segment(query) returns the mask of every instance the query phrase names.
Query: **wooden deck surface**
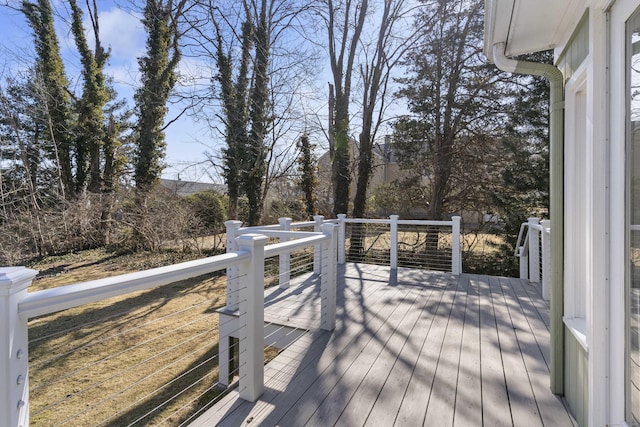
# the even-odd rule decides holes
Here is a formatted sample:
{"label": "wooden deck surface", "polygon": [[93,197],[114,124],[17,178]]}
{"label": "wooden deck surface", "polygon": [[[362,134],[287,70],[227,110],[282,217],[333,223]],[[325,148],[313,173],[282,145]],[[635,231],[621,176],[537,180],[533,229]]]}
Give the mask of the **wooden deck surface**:
{"label": "wooden deck surface", "polygon": [[[521,279],[439,273],[410,269],[398,269],[397,277],[390,277],[389,267],[349,264],[339,271],[337,327],[332,333],[313,330],[305,334],[265,367],[265,392],[257,402],[251,403],[240,400],[236,389],[194,422],[191,427],[220,425],[345,426],[569,426],[576,425],[560,399],[549,391],[549,307],[542,299],[539,288]],[[306,281],[309,286],[288,291],[289,298],[271,298],[285,305],[288,320],[296,315],[296,300],[317,303],[317,290],[312,281]],[[308,305],[298,310],[310,314]],[[275,312],[275,302],[267,311]]]}

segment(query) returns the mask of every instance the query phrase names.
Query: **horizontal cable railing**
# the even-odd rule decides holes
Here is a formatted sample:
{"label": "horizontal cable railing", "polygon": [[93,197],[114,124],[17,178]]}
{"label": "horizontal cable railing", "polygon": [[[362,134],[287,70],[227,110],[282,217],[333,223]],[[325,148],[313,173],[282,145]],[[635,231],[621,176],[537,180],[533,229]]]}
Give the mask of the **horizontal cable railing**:
{"label": "horizontal cable railing", "polygon": [[[0,357],[0,385],[2,389],[0,426],[41,425],[178,425],[214,404],[222,395],[220,390],[228,381],[220,381],[218,369],[221,361],[235,355],[237,363],[225,372],[226,378],[237,377],[242,398],[255,401],[262,388],[261,369],[266,353],[277,354],[272,347],[284,348],[294,341],[283,341],[282,335],[294,336],[280,325],[264,321],[264,286],[270,282],[283,286],[294,278],[314,273],[315,259],[323,266],[316,278],[321,284],[318,328],[332,329],[335,322],[335,239],[332,226],[312,222],[306,228],[321,228],[323,232],[311,232],[264,230],[262,236],[242,233],[234,239],[234,251],[211,258],[28,293],[27,287],[37,272],[23,268],[0,269],[0,298],[4,327],[0,333],[1,345],[13,351]],[[219,317],[215,309],[231,301],[237,302],[238,315],[235,320]],[[238,337],[231,345],[219,346],[219,330]],[[277,258],[277,265],[269,271],[268,264]],[[268,238],[269,233],[277,243],[266,245]],[[321,248],[324,258],[318,258],[315,247]]]}
{"label": "horizontal cable railing", "polygon": [[405,220],[399,220],[397,215],[393,215],[388,219],[353,219],[341,218],[341,223],[345,224],[344,231],[344,239],[340,238],[340,243],[344,245],[339,251],[343,251],[345,261],[383,265],[389,265],[393,268],[402,267],[417,268],[438,271],[450,271],[456,274],[461,274],[460,217],[453,217],[451,221]]}
{"label": "horizontal cable railing", "polygon": [[[223,389],[236,381],[241,398],[254,401],[264,389],[264,363],[311,328],[331,330],[335,327],[336,262],[371,262],[390,266],[461,272],[460,217],[448,221],[406,221],[394,216],[380,220],[349,219],[342,215],[336,221],[317,216],[311,221],[294,223],[288,217],[271,226],[245,227],[238,221],[227,221],[227,254],[138,272],[33,292],[27,290],[36,272],[23,268],[0,269],[0,343],[11,351],[0,354],[0,426],[63,425],[183,425],[224,397]],[[302,298],[304,304],[281,301],[270,313],[268,300],[274,292],[303,285],[311,289]]]}

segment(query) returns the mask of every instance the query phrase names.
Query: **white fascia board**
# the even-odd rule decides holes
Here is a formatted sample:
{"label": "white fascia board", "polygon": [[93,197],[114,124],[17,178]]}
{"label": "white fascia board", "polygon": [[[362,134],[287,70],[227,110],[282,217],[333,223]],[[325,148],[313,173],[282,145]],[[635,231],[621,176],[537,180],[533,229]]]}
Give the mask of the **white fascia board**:
{"label": "white fascia board", "polygon": [[585,0],[540,0],[533,2],[526,0],[485,0],[485,29],[484,50],[488,59],[493,63],[492,45],[499,43],[505,43],[507,56],[514,56],[553,48],[570,35],[584,12]]}
{"label": "white fascia board", "polygon": [[494,62],[493,57],[493,45],[500,43],[507,43],[508,34],[511,23],[511,14],[513,6],[513,0],[485,0],[485,23],[484,52],[490,62]]}

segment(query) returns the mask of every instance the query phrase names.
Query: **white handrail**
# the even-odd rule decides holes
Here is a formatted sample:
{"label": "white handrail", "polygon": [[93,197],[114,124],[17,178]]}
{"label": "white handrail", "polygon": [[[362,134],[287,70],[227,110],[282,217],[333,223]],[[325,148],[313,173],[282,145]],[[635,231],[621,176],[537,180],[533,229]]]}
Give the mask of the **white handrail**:
{"label": "white handrail", "polygon": [[345,218],[344,221],[346,223],[357,223],[378,224],[390,224],[391,220],[387,219],[374,219],[352,218]]}
{"label": "white handrail", "polygon": [[[453,225],[454,221],[436,220],[400,220],[398,219],[396,224],[403,225],[431,226],[448,225]],[[352,218],[345,218],[344,223],[358,223],[381,224],[391,224],[393,220],[389,219],[374,219]]]}
{"label": "white handrail", "polygon": [[264,235],[268,237],[279,238],[298,239],[305,238],[316,235],[318,234],[316,232],[304,231],[296,231],[274,230],[262,230],[258,231],[254,230],[240,229],[236,235],[254,234],[256,233]]}
{"label": "white handrail", "polygon": [[310,233],[314,235],[300,239],[288,241],[270,245],[265,247],[265,258],[268,258],[290,252],[294,250],[303,248],[321,243],[328,239],[325,235],[314,233]]}
{"label": "white handrail", "polygon": [[517,240],[515,247],[514,256],[519,257],[520,255],[520,250],[521,246],[520,244],[523,236],[524,230],[524,229],[528,227],[529,223],[525,222],[521,224]]}
{"label": "white handrail", "polygon": [[250,254],[243,252],[236,252],[152,269],[148,270],[89,281],[28,293],[26,298],[18,305],[18,311],[20,315],[27,319],[75,307],[134,292],[162,286],[186,279],[221,270],[231,266],[235,266],[248,259]]}
{"label": "white handrail", "polygon": [[550,251],[551,249],[549,236],[550,234],[550,222],[546,220],[541,221],[537,218],[529,218],[527,222],[522,223],[520,229],[514,253],[515,256],[519,258],[520,272],[520,277],[529,280],[534,283],[542,283],[543,296],[548,301],[550,297],[550,285],[549,270],[551,256]]}

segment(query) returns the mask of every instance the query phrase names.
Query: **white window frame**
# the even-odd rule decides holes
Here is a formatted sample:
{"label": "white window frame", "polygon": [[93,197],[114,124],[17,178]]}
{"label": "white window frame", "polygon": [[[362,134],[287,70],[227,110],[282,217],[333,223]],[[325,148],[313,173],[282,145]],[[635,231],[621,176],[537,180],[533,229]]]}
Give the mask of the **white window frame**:
{"label": "white window frame", "polygon": [[610,9],[608,31],[609,41],[608,45],[609,53],[608,63],[609,67],[608,88],[609,97],[609,125],[608,216],[607,227],[609,234],[608,242],[609,246],[607,280],[609,295],[609,350],[608,355],[609,391],[609,426],[625,426],[627,402],[625,368],[627,362],[626,345],[626,318],[627,314],[626,299],[626,233],[625,226],[626,220],[626,122],[627,118],[626,57],[626,22],[640,5],[639,0],[617,0]]}
{"label": "white window frame", "polygon": [[588,352],[590,316],[590,292],[592,288],[592,278],[589,272],[591,255],[592,230],[590,225],[592,221],[593,167],[593,132],[589,106],[591,102],[587,76],[591,61],[590,54],[572,75],[565,88],[566,109],[565,146],[565,224],[564,307],[564,324],[584,350]]}

